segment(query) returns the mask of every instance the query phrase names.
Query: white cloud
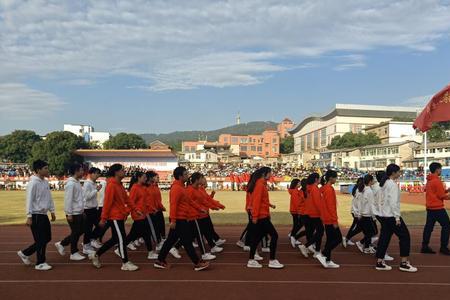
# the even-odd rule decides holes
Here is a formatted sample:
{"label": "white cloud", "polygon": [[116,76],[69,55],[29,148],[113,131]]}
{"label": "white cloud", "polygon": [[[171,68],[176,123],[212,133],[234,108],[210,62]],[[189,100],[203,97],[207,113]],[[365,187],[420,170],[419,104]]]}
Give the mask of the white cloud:
{"label": "white cloud", "polygon": [[23,84],[19,83],[0,83],[0,115],[2,119],[11,120],[15,120],[34,119],[38,117],[44,116],[60,109],[65,103],[55,95],[30,88]]}
{"label": "white cloud", "polygon": [[216,1],[198,0],[186,1],[182,0],[162,1],[126,0],[56,1],[34,0],[26,1],[0,0],[0,81],[31,77],[70,78],[77,79],[127,75],[148,81],[148,88],[152,90],[189,89],[204,86],[224,87],[229,86],[257,84],[274,74],[290,68],[286,61],[293,65],[307,64],[312,57],[338,52],[348,56],[347,60],[338,57],[334,68],[338,70],[365,66],[362,52],[383,47],[397,47],[420,51],[433,51],[438,40],[448,37],[450,26],[450,10],[448,1],[430,0],[376,0],[307,0],[303,1],[245,0]]}

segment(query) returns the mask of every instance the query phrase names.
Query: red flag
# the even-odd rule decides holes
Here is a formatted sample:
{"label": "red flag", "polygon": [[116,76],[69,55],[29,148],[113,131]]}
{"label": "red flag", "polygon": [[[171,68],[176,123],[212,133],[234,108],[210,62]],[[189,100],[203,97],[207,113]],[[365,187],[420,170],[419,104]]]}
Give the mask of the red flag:
{"label": "red flag", "polygon": [[446,87],[436,94],[435,94],[419,116],[418,116],[413,125],[413,127],[418,129],[423,132],[428,131],[432,126],[433,122],[450,121],[450,85],[447,85]]}

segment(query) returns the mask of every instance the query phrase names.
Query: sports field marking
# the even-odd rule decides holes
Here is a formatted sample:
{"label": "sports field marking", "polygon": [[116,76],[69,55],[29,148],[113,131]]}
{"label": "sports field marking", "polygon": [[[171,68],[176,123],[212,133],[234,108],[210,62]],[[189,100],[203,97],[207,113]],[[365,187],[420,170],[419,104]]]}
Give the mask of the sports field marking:
{"label": "sports field marking", "polygon": [[94,280],[0,280],[0,284],[47,284],[51,283],[78,284],[88,284],[111,283],[183,283],[216,284],[221,283],[228,284],[247,284],[251,283],[258,284],[321,284],[352,285],[385,285],[395,286],[399,285],[408,286],[427,286],[450,287],[450,283],[415,282],[378,282],[356,281],[310,281],[292,280],[280,281],[258,280],[182,280],[136,279],[138,280],[126,279],[122,280],[118,279],[111,280],[105,279]]}

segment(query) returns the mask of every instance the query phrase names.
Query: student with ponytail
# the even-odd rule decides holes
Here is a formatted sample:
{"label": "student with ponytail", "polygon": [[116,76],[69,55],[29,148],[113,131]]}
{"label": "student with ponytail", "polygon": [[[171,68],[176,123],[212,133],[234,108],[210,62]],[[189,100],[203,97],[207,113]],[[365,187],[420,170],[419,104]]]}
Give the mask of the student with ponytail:
{"label": "student with ponytail", "polygon": [[373,217],[372,209],[374,201],[374,195],[371,187],[373,184],[374,179],[372,175],[368,174],[364,176],[363,182],[358,185],[358,190],[362,195],[359,202],[357,204],[357,209],[358,213],[357,216],[359,221],[359,225],[362,230],[364,234],[364,238],[356,243],[356,245],[361,252],[367,254],[375,254],[375,249],[371,245],[372,237],[374,236]]}
{"label": "student with ponytail", "polygon": [[262,268],[262,266],[255,258],[256,248],[259,243],[267,233],[271,239],[270,246],[270,253],[269,268],[278,269],[285,268],[276,258],[276,254],[278,234],[270,219],[270,208],[275,208],[275,206],[270,203],[267,182],[270,179],[272,172],[271,168],[267,167],[263,167],[255,171],[254,175],[249,182],[248,191],[250,193],[252,206],[251,213],[252,218],[251,235],[252,240],[248,264],[247,267],[251,268]]}
{"label": "student with ponytail", "polygon": [[290,197],[290,212],[292,216],[293,220],[293,226],[291,231],[289,235],[291,244],[294,249],[301,243],[297,240],[302,236],[305,235],[305,231],[299,232],[303,226],[302,221],[300,217],[302,209],[302,205],[304,208],[304,194],[302,190],[300,190],[301,185],[301,181],[298,179],[293,179],[288,190]]}
{"label": "student with ponytail", "polygon": [[399,165],[391,164],[387,166],[385,177],[381,180],[380,184],[383,194],[384,203],[381,206],[379,211],[382,226],[376,254],[377,261],[376,266],[376,270],[387,271],[393,269],[385,263],[384,258],[392,236],[394,233],[399,239],[401,263],[399,269],[405,272],[417,272],[417,268],[413,267],[409,262],[410,248],[410,236],[408,228],[401,217],[400,208],[400,189],[395,181],[399,178],[401,174]]}
{"label": "student with ponytail", "polygon": [[151,200],[153,209],[149,215],[154,232],[155,243],[157,243],[157,250],[161,250],[160,249],[166,238],[165,227],[165,221],[163,212],[167,210],[162,203],[162,199],[161,192],[159,186],[159,176],[155,171],[150,171],[146,173],[149,181],[147,189]]}
{"label": "student with ponytail", "polygon": [[339,228],[337,210],[337,203],[335,190],[333,186],[336,182],[337,178],[337,172],[329,169],[323,177],[321,191],[322,199],[320,209],[320,217],[325,227],[326,237],[326,243],[321,255],[320,252],[316,257],[323,266],[325,268],[339,268],[340,266],[331,260],[331,251],[335,248],[342,242],[342,235]]}
{"label": "student with ponytail", "polygon": [[321,248],[322,239],[324,231],[323,223],[320,218],[320,212],[321,194],[320,190],[318,186],[320,182],[320,175],[317,173],[313,173],[308,176],[307,181],[307,195],[305,201],[305,213],[308,217],[305,224],[306,228],[307,243],[304,245],[299,245],[299,248],[303,256],[307,258],[310,252],[316,256],[319,252]]}
{"label": "student with ponytail", "polygon": [[358,190],[358,186],[359,186],[364,183],[363,182],[363,178],[362,177],[358,178],[356,183],[353,187],[352,192],[352,196],[351,212],[353,219],[353,221],[347,233],[346,237],[343,238],[342,243],[345,249],[347,246],[351,246],[355,245],[351,239],[358,234],[362,232],[362,230],[360,226],[359,225],[359,220],[357,216],[359,213],[358,211],[359,203],[361,200],[362,195]]}

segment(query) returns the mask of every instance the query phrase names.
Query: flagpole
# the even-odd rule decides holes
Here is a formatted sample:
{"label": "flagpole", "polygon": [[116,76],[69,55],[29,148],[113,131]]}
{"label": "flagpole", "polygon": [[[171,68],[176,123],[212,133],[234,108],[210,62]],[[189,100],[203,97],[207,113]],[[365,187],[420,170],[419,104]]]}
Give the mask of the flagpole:
{"label": "flagpole", "polygon": [[425,131],[423,135],[424,153],[424,177],[423,181],[425,185],[427,182],[427,178],[426,180],[427,174],[428,162],[427,151],[428,147],[427,142],[427,132]]}

